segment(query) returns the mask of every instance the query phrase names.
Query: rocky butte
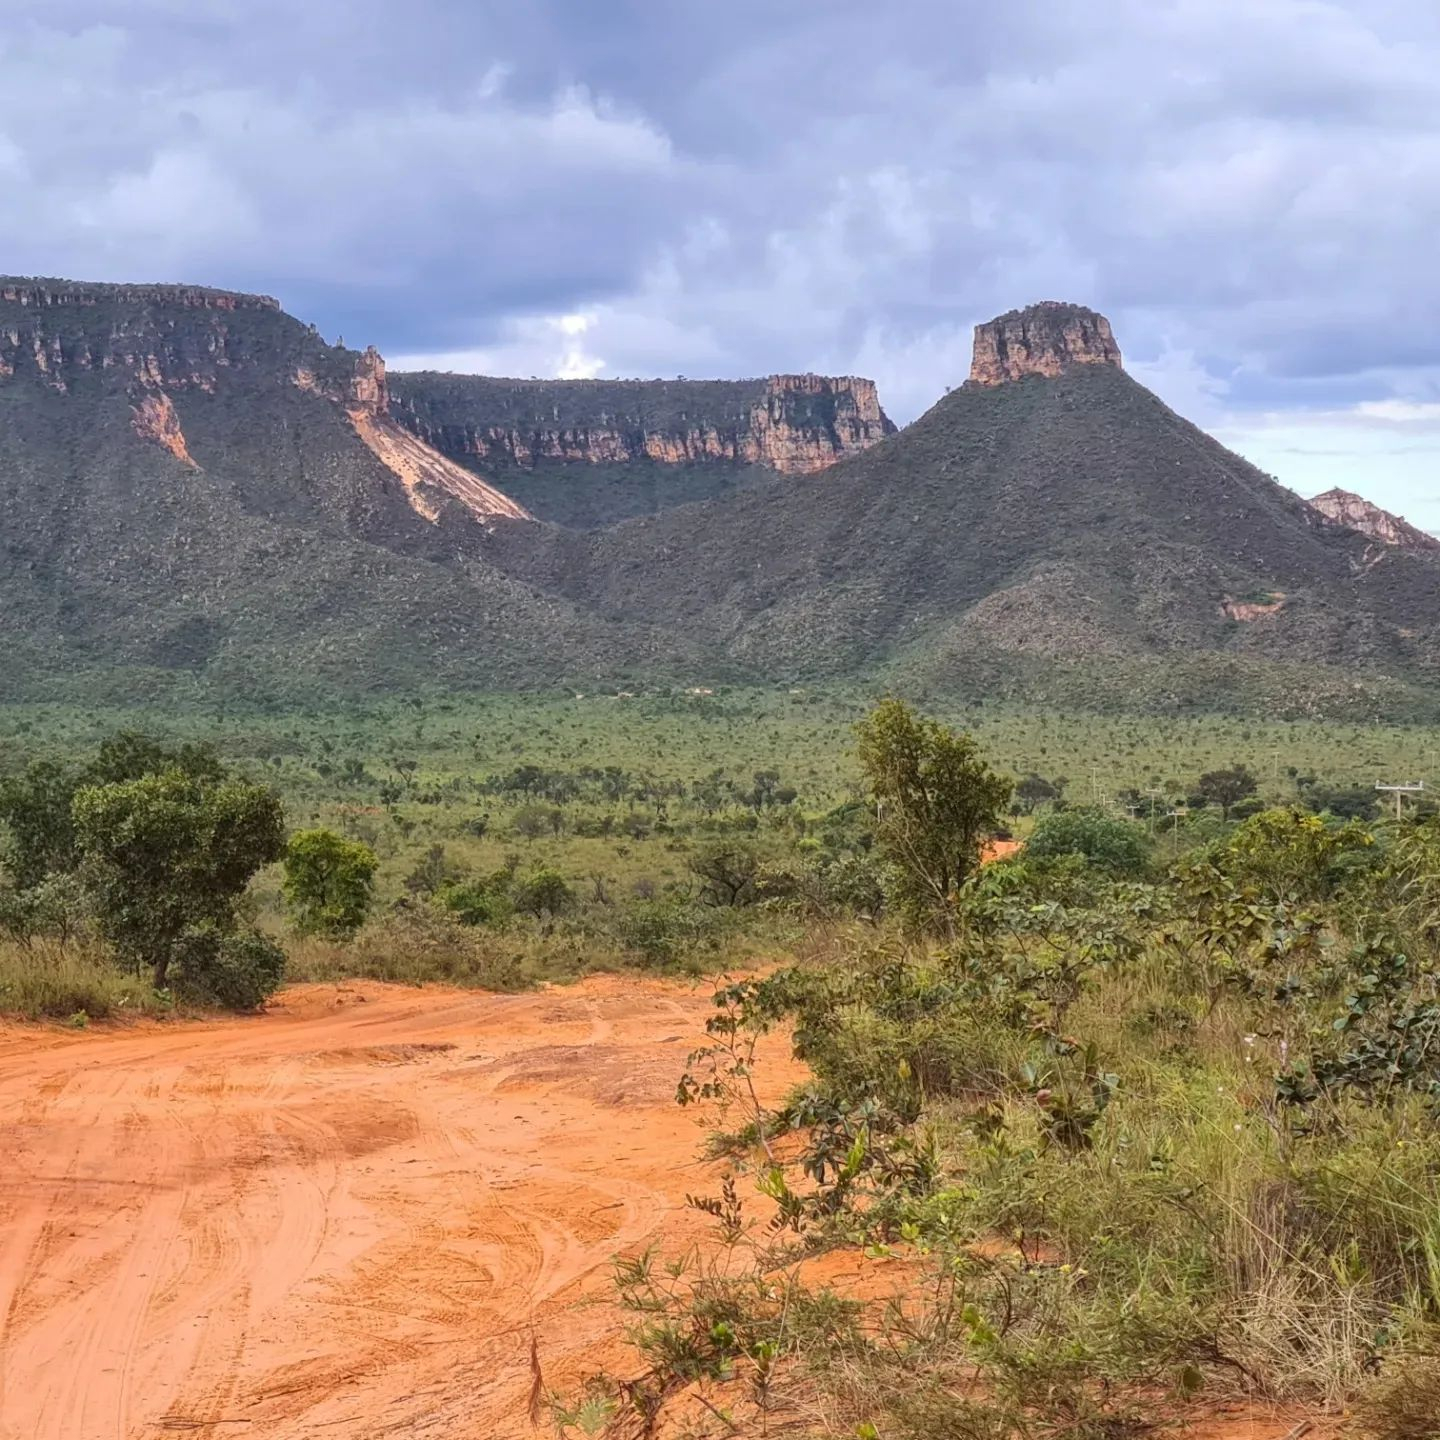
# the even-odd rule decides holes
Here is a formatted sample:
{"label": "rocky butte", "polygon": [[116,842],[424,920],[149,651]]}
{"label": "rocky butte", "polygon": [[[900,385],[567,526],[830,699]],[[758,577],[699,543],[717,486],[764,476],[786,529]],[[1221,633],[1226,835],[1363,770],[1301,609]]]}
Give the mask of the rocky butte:
{"label": "rocky butte", "polygon": [[1432,554],[1440,551],[1440,539],[1410,524],[1402,518],[1384,510],[1357,494],[1337,487],[1312,498],[1308,503],[1330,521],[1356,531],[1381,544],[1411,553]]}
{"label": "rocky butte", "polygon": [[1088,308],[1063,302],[1045,301],[1020,309],[1013,310],[976,327],[969,384],[992,387],[1033,375],[1054,378],[1079,365],[1106,365],[1123,369],[1121,354],[1107,318]]}

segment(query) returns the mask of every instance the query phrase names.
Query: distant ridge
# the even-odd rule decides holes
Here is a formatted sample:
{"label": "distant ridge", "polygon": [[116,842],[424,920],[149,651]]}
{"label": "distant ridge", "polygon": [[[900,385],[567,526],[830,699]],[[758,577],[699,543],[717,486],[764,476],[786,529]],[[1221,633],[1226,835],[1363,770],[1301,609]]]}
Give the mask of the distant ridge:
{"label": "distant ridge", "polygon": [[903,432],[889,425],[869,384],[850,377],[782,376],[750,382],[513,382],[474,377],[389,376],[378,352],[333,346],[266,299],[192,286],[110,286],[0,278],[0,632],[6,647],[0,694],[326,696],[422,687],[669,686],[825,681],[1086,707],[1440,718],[1440,553],[1433,544],[1387,543],[1323,514],[1185,421],[1125,373],[1110,324],[1094,310],[1052,301],[979,325],[970,377]]}
{"label": "distant ridge", "polygon": [[1384,510],[1355,493],[1339,488],[1334,488],[1312,498],[1309,503],[1330,521],[1358,532],[1384,545],[1415,553],[1440,552],[1440,539],[1412,525],[1404,519]]}
{"label": "distant ridge", "polygon": [[757,674],[798,677],[881,672],[930,688],[1112,706],[1261,708],[1275,714],[1374,713],[1390,705],[1429,707],[1440,664],[1440,569],[1430,558],[1389,550],[1377,555],[1365,537],[1340,527],[1182,418],[1124,372],[1108,321],[1087,308],[1052,302],[1003,315],[977,328],[972,377],[905,430],[822,473],[635,520],[582,539],[539,529],[497,534],[508,565],[538,585],[622,622],[664,616],[705,650]]}
{"label": "distant ridge", "polygon": [[279,300],[267,295],[183,284],[82,282],[50,277],[0,277],[0,301],[27,306],[84,306],[110,304],[133,306],[157,305],[170,307],[234,309],[258,308],[280,311]]}
{"label": "distant ridge", "polygon": [[7,654],[0,695],[47,693],[75,679],[88,695],[144,693],[201,681],[246,695],[341,693],[459,677],[464,683],[521,684],[564,671],[574,658],[615,645],[607,629],[510,579],[482,558],[484,536],[495,523],[523,523],[524,509],[390,420],[383,362],[377,353],[331,346],[268,299],[202,287],[98,285],[6,278],[0,280],[0,623]]}

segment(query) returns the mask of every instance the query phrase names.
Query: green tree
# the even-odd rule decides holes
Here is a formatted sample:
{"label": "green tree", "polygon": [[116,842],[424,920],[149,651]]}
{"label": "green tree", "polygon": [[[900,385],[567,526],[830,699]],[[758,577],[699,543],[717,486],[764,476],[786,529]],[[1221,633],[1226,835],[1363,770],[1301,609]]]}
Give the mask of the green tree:
{"label": "green tree", "polygon": [[1012,790],[1011,782],[988,767],[971,738],[915,713],[899,699],[884,699],[857,726],[858,758],[876,817],[875,834],[881,853],[893,864],[896,907],[908,923],[918,928],[934,927],[953,934],[955,892],[979,865],[982,845],[997,827]]}
{"label": "green tree", "polygon": [[504,924],[513,915],[515,907],[510,891],[514,873],[503,868],[488,877],[454,883],[443,888],[434,896],[437,902],[463,924],[475,926]]}
{"label": "green tree", "polygon": [[35,762],[23,774],[0,781],[0,816],[9,831],[3,860],[18,889],[29,890],[52,874],[73,871],[76,861],[71,809],[77,783],[74,775],[52,762]]}
{"label": "green tree", "polygon": [[87,786],[77,792],[72,806],[77,847],[92,877],[98,927],[124,963],[149,966],[155,987],[161,989],[188,936],[205,928],[226,936],[236,929],[236,903],[259,868],[280,858],[284,848],[283,815],[279,799],[270,789],[237,779],[205,780],[174,769],[119,783]]}
{"label": "green tree", "polygon": [[1031,814],[1039,804],[1059,801],[1062,797],[1063,783],[1049,781],[1035,772],[1030,772],[1015,786],[1015,796],[1022,814]]}
{"label": "green tree", "polygon": [[749,846],[732,842],[716,841],[703,847],[689,858],[688,867],[699,881],[699,898],[706,905],[721,907],[737,907],[752,903],[757,897],[756,880],[759,869],[759,861],[755,851]]}
{"label": "green tree", "polygon": [[1204,773],[1199,778],[1197,793],[1205,803],[1217,805],[1221,808],[1223,816],[1228,820],[1232,806],[1256,792],[1258,785],[1256,778],[1244,765],[1236,764],[1228,768]]}
{"label": "green tree", "polygon": [[1257,887],[1267,900],[1316,903],[1332,898],[1345,883],[1378,862],[1374,836],[1364,822],[1332,820],[1291,807],[1265,810],[1246,820],[1211,853],[1214,865],[1232,880]]}
{"label": "green tree", "polygon": [[515,909],[522,913],[538,916],[554,916],[569,908],[573,902],[573,892],[561,874],[552,869],[539,869],[515,886],[513,899]]}
{"label": "green tree", "polygon": [[361,842],[348,840],[327,829],[314,829],[296,832],[285,847],[283,894],[294,915],[296,929],[302,934],[316,934],[338,939],[349,938],[365,921],[373,899],[373,883],[378,861],[375,851]]}
{"label": "green tree", "polygon": [[1116,876],[1135,876],[1144,872],[1148,863],[1150,846],[1148,837],[1140,825],[1120,819],[1092,807],[1050,812],[1040,819],[1026,844],[1024,853],[1028,859],[1045,860],[1067,855],[1083,855],[1090,866]]}
{"label": "green tree", "polygon": [[118,783],[173,769],[201,780],[219,781],[226,772],[209,746],[186,744],[175,751],[138,732],[123,731],[102,743],[93,761],[77,771],[46,761],[33,762],[23,774],[0,781],[0,817],[9,832],[3,859],[18,889],[29,890],[50,876],[72,872],[79,862],[72,817],[73,798],[83,787]]}

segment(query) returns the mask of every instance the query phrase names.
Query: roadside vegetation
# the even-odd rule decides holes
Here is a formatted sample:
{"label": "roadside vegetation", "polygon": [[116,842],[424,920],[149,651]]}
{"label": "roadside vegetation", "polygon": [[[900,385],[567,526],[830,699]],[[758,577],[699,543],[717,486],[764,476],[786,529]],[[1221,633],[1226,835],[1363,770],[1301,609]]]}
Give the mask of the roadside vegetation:
{"label": "roadside vegetation", "polygon": [[[677,1098],[716,1109],[715,1151],[730,1162],[719,1188],[690,1201],[715,1227],[710,1246],[617,1261],[616,1298],[629,1316],[634,1366],[551,1398],[558,1433],[648,1436],[677,1423],[695,1437],[788,1431],[876,1440],[1125,1435],[1238,1397],[1346,1414],[1349,1433],[1393,1440],[1433,1437],[1440,1378],[1440,994],[1440,823],[1425,814],[1396,821],[1253,804],[1253,775],[1208,776],[1217,814],[1186,843],[1100,809],[1045,809],[1024,852],[981,868],[978,835],[1007,808],[1008,780],[988,769],[968,741],[892,703],[862,723],[859,749],[884,891],[881,922],[833,926],[798,963],[720,989],[707,1046],[693,1054]],[[805,1284],[798,1260],[840,1248],[894,1271],[896,1298],[879,1303]],[[757,1039],[783,1026],[814,1078],[778,1108],[758,1103]],[[962,814],[978,825],[966,854],[930,842]]]}

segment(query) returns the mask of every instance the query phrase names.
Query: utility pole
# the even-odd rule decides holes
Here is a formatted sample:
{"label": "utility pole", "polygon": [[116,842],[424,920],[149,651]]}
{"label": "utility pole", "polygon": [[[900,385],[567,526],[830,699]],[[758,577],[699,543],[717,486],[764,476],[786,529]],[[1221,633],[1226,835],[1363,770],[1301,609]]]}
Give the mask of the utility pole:
{"label": "utility pole", "polygon": [[1416,783],[1396,783],[1388,784],[1377,782],[1375,786],[1376,791],[1394,793],[1395,818],[1398,822],[1402,817],[1402,797],[1406,794],[1415,794],[1423,792],[1425,787],[1423,781]]}
{"label": "utility pole", "polygon": [[1164,795],[1163,789],[1150,788],[1142,793],[1150,798],[1150,831],[1153,836],[1155,831],[1156,811],[1156,801]]}

